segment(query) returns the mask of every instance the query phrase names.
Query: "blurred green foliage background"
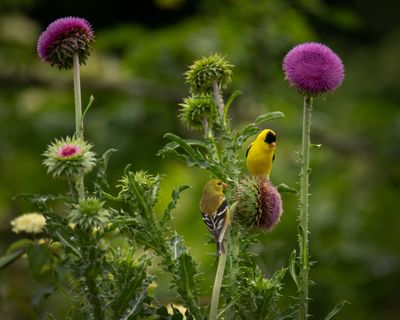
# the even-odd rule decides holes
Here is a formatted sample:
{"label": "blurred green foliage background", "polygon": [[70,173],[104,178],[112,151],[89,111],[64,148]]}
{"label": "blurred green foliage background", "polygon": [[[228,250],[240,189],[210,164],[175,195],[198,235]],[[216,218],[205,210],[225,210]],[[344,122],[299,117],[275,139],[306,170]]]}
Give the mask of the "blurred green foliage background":
{"label": "blurred green foliage background", "polygon": [[[155,155],[164,142],[163,133],[170,131],[185,137],[198,136],[182,127],[177,119],[178,105],[188,93],[182,74],[197,57],[219,52],[235,65],[231,90],[243,91],[230,110],[237,127],[265,112],[281,110],[287,117],[270,124],[278,134],[278,149],[271,181],[296,186],[298,167],[296,161],[301,139],[302,98],[287,86],[281,68],[282,58],[293,45],[307,41],[319,41],[329,46],[342,57],[346,70],[346,80],[336,93],[315,100],[313,119],[312,142],[323,146],[312,153],[311,200],[311,254],[316,262],[310,274],[315,283],[311,290],[313,319],[321,319],[341,300],[350,300],[337,319],[400,319],[400,273],[400,90],[400,51],[398,15],[399,5],[393,0],[381,2],[354,0],[264,0],[260,1],[226,0],[160,0],[132,2],[132,10],[124,0],[98,1],[1,0],[0,8],[0,254],[4,253],[8,244],[19,238],[10,231],[9,221],[19,214],[33,210],[31,205],[21,200],[12,200],[20,192],[59,193],[65,190],[63,182],[50,179],[41,163],[46,145],[54,138],[74,132],[72,73],[65,71],[58,71],[40,62],[36,54],[36,41],[41,31],[56,18],[72,15],[83,17],[92,23],[96,37],[95,52],[81,71],[84,105],[94,95],[95,101],[86,119],[86,136],[99,155],[112,146],[118,150],[110,163],[111,193],[126,164],[132,163],[133,168],[165,175],[160,204],[165,204],[173,188],[180,184],[189,184],[192,188],[183,194],[174,222],[198,261],[205,278],[204,293],[208,293],[213,280],[213,245],[207,244],[207,232],[199,217],[198,202],[201,189],[208,176],[201,171]],[[31,298],[45,293],[30,276],[25,261],[21,260],[0,273],[0,319],[37,319],[46,309],[54,312],[61,318],[67,307],[62,297],[55,295],[43,303]],[[296,246],[296,196],[283,193],[284,213],[281,222],[272,233],[261,235],[263,245],[254,249],[267,276],[286,264],[289,255]],[[161,283],[156,292],[162,302],[172,302],[176,295]],[[289,292],[291,279],[287,278]]]}

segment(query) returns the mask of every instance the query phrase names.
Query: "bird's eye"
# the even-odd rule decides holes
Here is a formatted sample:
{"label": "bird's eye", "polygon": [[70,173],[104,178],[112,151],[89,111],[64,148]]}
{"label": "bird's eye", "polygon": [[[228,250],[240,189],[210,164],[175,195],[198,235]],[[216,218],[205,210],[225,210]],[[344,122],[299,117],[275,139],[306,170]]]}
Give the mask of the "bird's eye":
{"label": "bird's eye", "polygon": [[276,142],[276,136],[273,132],[269,131],[266,136],[265,140],[264,141],[269,144],[275,142]]}

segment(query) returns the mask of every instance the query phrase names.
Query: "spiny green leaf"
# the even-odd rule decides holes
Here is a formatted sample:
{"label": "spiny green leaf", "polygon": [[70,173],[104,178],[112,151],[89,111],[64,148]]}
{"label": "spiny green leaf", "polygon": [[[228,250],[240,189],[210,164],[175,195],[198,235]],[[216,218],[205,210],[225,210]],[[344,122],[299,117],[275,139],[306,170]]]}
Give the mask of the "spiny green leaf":
{"label": "spiny green leaf", "polygon": [[264,114],[258,117],[257,118],[254,123],[257,125],[261,124],[261,123],[285,117],[284,113],[283,113],[279,111],[274,111],[276,112],[272,112]]}
{"label": "spiny green leaf", "polygon": [[350,302],[344,300],[340,302],[339,302],[327,316],[326,316],[324,320],[329,320],[333,318],[337,313],[339,313],[346,304],[350,304]]}
{"label": "spiny green leaf", "polygon": [[102,187],[104,186],[108,187],[107,178],[107,171],[108,163],[111,157],[117,150],[111,148],[104,152],[101,158],[97,160],[97,172],[96,179],[94,183],[96,191],[99,197],[103,195],[102,191]]}
{"label": "spiny green leaf", "polygon": [[55,233],[58,238],[62,244],[71,249],[74,254],[79,258],[81,257],[80,251],[76,248],[63,236],[61,234],[59,231],[55,231]]}
{"label": "spiny green leaf", "polygon": [[171,218],[171,213],[173,209],[175,209],[176,206],[181,193],[182,192],[187,189],[189,188],[189,186],[183,185],[181,185],[173,191],[171,195],[172,199],[169,203],[167,207],[164,212],[162,221],[163,223],[164,224],[170,220]]}
{"label": "spiny green leaf", "polygon": [[297,278],[296,265],[297,261],[296,260],[297,257],[296,250],[295,251],[294,249],[289,258],[289,271],[291,276],[297,287],[298,289],[299,287],[299,283]]}
{"label": "spiny green leaf", "polygon": [[164,136],[164,138],[166,138],[176,143],[185,150],[187,154],[193,158],[195,158],[195,152],[194,150],[185,140],[178,136],[174,134],[170,133],[166,133]]}
{"label": "spiny green leaf", "polygon": [[5,255],[0,258],[0,270],[4,269],[6,267],[15,261],[25,253],[25,248],[22,248],[12,252]]}
{"label": "spiny green leaf", "polygon": [[228,99],[225,104],[224,111],[224,121],[226,122],[228,111],[231,105],[235,98],[241,94],[242,94],[242,92],[237,90],[233,92]]}
{"label": "spiny green leaf", "polygon": [[143,196],[143,193],[140,187],[136,182],[133,176],[133,173],[130,173],[129,176],[129,183],[131,187],[134,192],[137,199],[140,205],[143,212],[146,216],[146,217],[150,217],[151,215],[151,209],[150,207]]}
{"label": "spiny green leaf", "polygon": [[25,249],[29,246],[33,244],[33,241],[30,239],[22,238],[24,239],[20,239],[12,243],[8,248],[6,252],[8,254],[13,252],[17,250]]}
{"label": "spiny green leaf", "polygon": [[183,244],[182,239],[179,235],[175,234],[170,241],[170,246],[172,251],[173,257],[174,260],[179,258],[182,254],[186,252],[186,249]]}
{"label": "spiny green leaf", "polygon": [[30,271],[35,279],[40,280],[43,272],[47,269],[51,268],[52,260],[52,256],[50,250],[46,246],[38,245],[33,245],[29,247],[28,246],[27,251]]}
{"label": "spiny green leaf", "polygon": [[280,193],[297,193],[297,190],[283,183],[281,183],[277,188]]}

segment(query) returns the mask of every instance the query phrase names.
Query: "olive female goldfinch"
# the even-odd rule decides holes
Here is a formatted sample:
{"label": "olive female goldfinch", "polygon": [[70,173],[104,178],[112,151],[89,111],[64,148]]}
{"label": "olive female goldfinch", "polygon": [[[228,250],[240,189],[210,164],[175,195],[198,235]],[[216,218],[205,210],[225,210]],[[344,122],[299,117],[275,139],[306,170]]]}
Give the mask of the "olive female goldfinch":
{"label": "olive female goldfinch", "polygon": [[226,230],[230,223],[229,209],[227,203],[223,190],[227,188],[227,185],[219,179],[211,179],[204,186],[200,202],[200,209],[203,220],[211,234],[213,235],[217,245],[217,256],[225,252],[223,243]]}

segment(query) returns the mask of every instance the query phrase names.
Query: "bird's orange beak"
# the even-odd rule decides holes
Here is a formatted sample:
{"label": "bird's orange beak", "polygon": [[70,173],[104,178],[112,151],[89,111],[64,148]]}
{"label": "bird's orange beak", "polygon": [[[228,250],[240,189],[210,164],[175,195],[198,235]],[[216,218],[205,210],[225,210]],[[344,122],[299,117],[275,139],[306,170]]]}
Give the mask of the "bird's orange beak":
{"label": "bird's orange beak", "polygon": [[227,189],[228,187],[229,186],[225,183],[222,184],[223,189]]}
{"label": "bird's orange beak", "polygon": [[272,148],[276,148],[276,142],[274,142],[270,143],[270,144]]}

